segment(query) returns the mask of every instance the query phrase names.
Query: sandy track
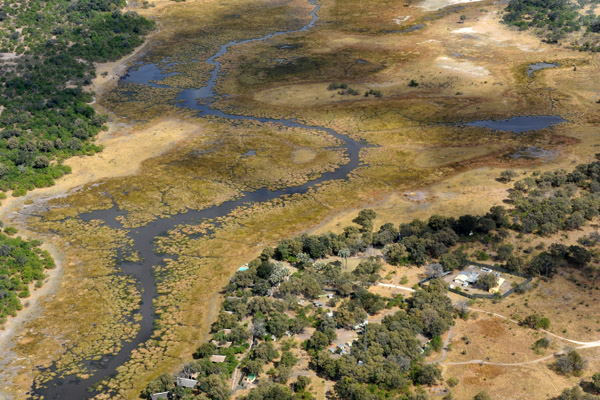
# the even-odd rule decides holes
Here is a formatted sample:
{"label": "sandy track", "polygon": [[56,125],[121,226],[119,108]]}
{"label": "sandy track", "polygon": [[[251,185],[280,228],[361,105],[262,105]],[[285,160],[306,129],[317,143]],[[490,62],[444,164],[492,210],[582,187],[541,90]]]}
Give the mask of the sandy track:
{"label": "sandy track", "polygon": [[382,283],[377,283],[378,286],[393,288],[397,289],[404,290],[411,292],[415,292],[415,290],[411,288],[407,287],[390,284]]}

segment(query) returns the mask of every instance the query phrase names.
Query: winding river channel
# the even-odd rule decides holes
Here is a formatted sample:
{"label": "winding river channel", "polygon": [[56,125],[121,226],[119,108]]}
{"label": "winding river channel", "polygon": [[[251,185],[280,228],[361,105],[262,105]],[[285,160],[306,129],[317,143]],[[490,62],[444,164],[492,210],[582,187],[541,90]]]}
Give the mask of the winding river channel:
{"label": "winding river channel", "polygon": [[[182,107],[197,110],[201,116],[215,116],[232,120],[247,120],[265,123],[274,123],[289,127],[323,131],[340,140],[345,151],[348,162],[302,185],[278,190],[269,190],[265,188],[243,193],[236,199],[200,211],[192,210],[182,214],[156,220],[142,227],[129,231],[128,235],[133,239],[135,248],[139,253],[143,261],[139,263],[124,263],[117,266],[125,273],[135,277],[142,292],[141,315],[140,330],[132,341],[124,342],[119,352],[115,355],[107,355],[99,361],[87,362],[86,365],[93,373],[88,379],[80,379],[75,376],[58,377],[32,391],[33,396],[48,399],[81,399],[93,397],[96,393],[91,388],[102,380],[115,376],[117,372],[117,368],[128,360],[133,350],[151,338],[154,329],[155,313],[152,301],[157,292],[153,267],[164,262],[164,255],[155,254],[153,243],[156,237],[180,224],[188,224],[226,216],[235,209],[252,203],[269,201],[285,195],[306,193],[311,187],[326,181],[348,179],[349,174],[359,166],[359,153],[366,145],[325,127],[305,125],[294,120],[259,118],[228,114],[211,107],[215,97],[214,88],[221,69],[219,58],[227,53],[232,46],[263,41],[276,36],[310,30],[318,20],[317,10],[321,7],[313,0],[309,1],[314,7],[310,15],[312,20],[300,29],[272,33],[259,38],[230,42],[221,46],[218,52],[203,62],[214,66],[210,79],[203,88],[182,90],[178,97],[178,105]],[[157,74],[158,68],[153,64],[137,65],[130,69],[123,80],[127,82],[164,87],[168,86],[151,83],[165,74]],[[83,220],[100,219],[113,228],[123,228],[117,217],[125,213],[114,207],[108,210],[99,210],[79,215]],[[55,367],[50,367],[47,372],[53,371]]]}
{"label": "winding river channel", "polygon": [[[200,116],[214,116],[233,121],[242,120],[276,124],[287,127],[321,131],[338,139],[342,144],[339,148],[344,150],[347,162],[337,168],[301,185],[277,190],[260,189],[243,193],[235,199],[200,211],[192,210],[170,217],[160,218],[142,227],[130,230],[128,235],[134,242],[134,249],[139,252],[142,261],[138,263],[123,263],[116,266],[124,273],[134,276],[143,295],[139,312],[141,318],[139,331],[133,340],[124,342],[116,355],[105,355],[101,360],[85,362],[85,366],[92,372],[88,379],[81,379],[73,375],[62,378],[54,365],[41,372],[58,372],[58,376],[50,381],[35,387],[30,394],[35,398],[54,399],[82,399],[95,397],[94,385],[117,375],[117,368],[129,360],[133,351],[152,338],[156,316],[152,300],[157,295],[156,278],[152,268],[165,262],[165,255],[156,254],[154,250],[154,239],[180,224],[196,224],[208,219],[214,220],[228,215],[235,209],[249,204],[271,201],[285,195],[302,194],[321,183],[334,180],[346,180],[353,171],[360,166],[359,152],[368,144],[356,141],[329,128],[307,125],[291,119],[274,119],[228,114],[213,107],[217,95],[214,91],[221,69],[219,58],[226,54],[234,46],[264,41],[276,36],[306,31],[314,27],[318,19],[319,5],[315,4],[315,0],[309,0],[313,7],[310,22],[298,29],[271,33],[262,37],[230,42],[221,46],[218,52],[203,61],[213,66],[210,78],[204,87],[181,90],[177,98],[177,105],[184,108],[196,110]],[[565,121],[555,116],[539,116],[499,121],[475,121],[466,125],[519,132],[544,128]],[[171,74],[163,73],[154,63],[142,64],[138,63],[131,68],[122,81],[163,88],[171,87],[156,82]],[[93,211],[79,216],[84,220],[98,219],[104,221],[107,226],[124,229],[118,218],[126,213],[115,206],[111,209]]]}

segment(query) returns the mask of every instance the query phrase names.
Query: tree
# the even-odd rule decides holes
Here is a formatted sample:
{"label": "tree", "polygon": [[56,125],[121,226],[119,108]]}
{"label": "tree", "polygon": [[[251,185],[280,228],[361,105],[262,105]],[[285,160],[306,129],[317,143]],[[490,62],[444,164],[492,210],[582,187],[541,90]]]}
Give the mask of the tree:
{"label": "tree", "polygon": [[437,278],[442,276],[444,270],[441,264],[435,263],[431,263],[433,264],[428,264],[425,269],[426,269],[426,273],[427,277]]}
{"label": "tree", "polygon": [[288,330],[290,326],[289,318],[285,315],[281,313],[277,312],[272,312],[270,317],[266,324],[266,327],[269,332],[277,337],[282,337]]}
{"label": "tree", "polygon": [[207,377],[200,379],[197,385],[198,389],[203,392],[212,400],[228,400],[230,395],[230,391],[226,383],[217,375],[212,374]]}
{"label": "tree", "polygon": [[261,382],[257,388],[251,390],[248,395],[243,398],[246,400],[292,400],[292,396],[289,390],[286,386],[279,384],[267,382],[265,383]]}
{"label": "tree", "polygon": [[312,260],[308,254],[303,252],[299,252],[296,257],[297,262],[296,263],[297,267],[301,269],[305,268],[311,265],[312,264]]}
{"label": "tree", "polygon": [[562,393],[557,397],[552,400],[599,400],[600,397],[589,394],[583,392],[579,386],[574,387],[569,389],[564,389]]}
{"label": "tree", "polygon": [[236,326],[232,328],[231,327],[231,332],[229,336],[229,340],[236,344],[240,344],[248,340],[250,336],[250,334],[244,327],[240,326]]}
{"label": "tree", "polygon": [[597,393],[600,393],[600,372],[596,372],[592,377],[592,386]]}
{"label": "tree", "polygon": [[565,220],[564,224],[566,229],[573,230],[579,229],[579,228],[585,224],[585,219],[584,214],[578,211],[576,212],[575,212]]}
{"label": "tree", "polygon": [[440,258],[440,262],[442,266],[445,271],[451,271],[459,268],[465,263],[466,259],[466,255],[460,250],[455,251],[443,254]]}
{"label": "tree", "polygon": [[361,261],[352,273],[357,279],[362,281],[371,283],[376,281],[380,278],[378,274],[382,266],[382,265],[378,258],[370,257],[368,259]]}
{"label": "tree", "polygon": [[416,372],[414,374],[414,381],[419,384],[423,385],[427,385],[429,386],[437,384],[438,380],[442,377],[440,369],[436,366],[432,364],[426,364],[417,368]]}
{"label": "tree", "polygon": [[285,384],[289,379],[291,374],[291,367],[280,364],[273,371],[272,378],[274,382]]}
{"label": "tree", "polygon": [[392,265],[399,265],[406,259],[407,255],[406,249],[404,245],[400,243],[391,243],[384,246],[382,252],[387,262]]}
{"label": "tree", "polygon": [[538,350],[544,348],[548,348],[550,344],[550,340],[546,337],[545,337],[537,340],[532,347],[534,350]]}
{"label": "tree", "polygon": [[500,178],[499,176],[498,181],[505,183],[511,182],[513,178],[514,178],[518,175],[517,174],[514,170],[512,170],[508,169],[510,170],[505,170],[500,173]]}
{"label": "tree", "polygon": [[347,248],[343,248],[338,251],[338,257],[344,258],[346,266],[347,268],[348,259],[350,256],[350,250]]}
{"label": "tree", "polygon": [[37,156],[34,161],[33,166],[35,168],[47,168],[50,164],[50,162],[46,156]]}
{"label": "tree", "polygon": [[264,362],[263,360],[247,360],[244,364],[244,370],[247,374],[251,374],[257,376],[261,374],[263,370]]}
{"label": "tree", "polygon": [[204,358],[212,356],[216,352],[217,348],[214,344],[210,343],[205,343],[203,344],[197,348],[195,355],[196,358]]}
{"label": "tree", "polygon": [[354,379],[349,377],[345,377],[340,380],[334,385],[334,389],[336,393],[338,398],[346,400],[375,400],[379,398],[376,395],[372,393],[363,385],[358,382]]}
{"label": "tree", "polygon": [[490,396],[487,392],[483,391],[482,391],[478,393],[473,397],[473,400],[492,400]]}
{"label": "tree", "polygon": [[441,337],[438,335],[437,335],[433,337],[429,344],[433,350],[437,352],[440,351],[443,345],[443,343]]}
{"label": "tree", "polygon": [[566,375],[573,373],[577,374],[582,371],[585,367],[586,363],[585,361],[578,352],[574,350],[570,350],[567,354],[562,355],[557,358],[555,365],[558,371]]}
{"label": "tree", "polygon": [[478,218],[474,216],[468,214],[459,217],[456,224],[455,229],[456,233],[463,236],[468,236],[472,234],[476,228],[478,222]]}
{"label": "tree", "polygon": [[301,392],[305,390],[310,386],[311,380],[309,377],[305,376],[298,376],[297,380],[293,385],[294,391],[297,392]]}
{"label": "tree", "polygon": [[279,357],[279,353],[275,349],[272,343],[268,342],[263,342],[254,348],[252,355],[252,359],[257,360],[264,362],[270,362]]}
{"label": "tree", "polygon": [[498,280],[497,276],[492,273],[488,273],[480,276],[477,282],[478,286],[480,286],[483,290],[488,291],[493,288],[495,288],[498,284]]}
{"label": "tree", "polygon": [[149,383],[143,391],[142,396],[146,398],[150,398],[151,394],[168,391],[173,387],[173,380],[168,374],[163,374]]}
{"label": "tree", "polygon": [[567,259],[572,265],[578,268],[581,268],[591,261],[591,253],[586,249],[580,246],[573,245],[568,247]]}
{"label": "tree", "polygon": [[271,273],[273,272],[274,264],[271,263],[266,260],[265,259],[258,267],[256,273],[257,276],[265,280],[270,277]]}
{"label": "tree", "polygon": [[279,363],[279,365],[283,365],[287,367],[291,367],[295,365],[298,361],[298,357],[297,359],[292,352],[288,351],[283,351]]}
{"label": "tree", "polygon": [[324,333],[319,331],[315,331],[309,339],[305,342],[305,346],[306,350],[314,350],[318,351],[324,348],[329,345],[330,341],[329,337]]}
{"label": "tree", "polygon": [[373,239],[373,243],[375,246],[382,247],[393,242],[398,239],[398,229],[391,223],[386,223],[380,227],[379,231],[374,235]]}
{"label": "tree", "polygon": [[265,323],[264,318],[255,318],[253,322],[252,333],[252,335],[259,338],[263,337],[266,333]]}
{"label": "tree", "polygon": [[549,329],[550,325],[550,321],[547,317],[542,317],[536,314],[526,316],[521,323],[521,324],[529,327],[533,329]]}
{"label": "tree", "polygon": [[496,258],[500,261],[505,261],[510,257],[513,255],[514,246],[511,244],[503,244],[498,247],[497,254]]}
{"label": "tree", "polygon": [[373,221],[376,217],[375,211],[371,209],[364,209],[359,212],[358,216],[351,221],[361,226],[361,232],[371,232],[373,229]]}

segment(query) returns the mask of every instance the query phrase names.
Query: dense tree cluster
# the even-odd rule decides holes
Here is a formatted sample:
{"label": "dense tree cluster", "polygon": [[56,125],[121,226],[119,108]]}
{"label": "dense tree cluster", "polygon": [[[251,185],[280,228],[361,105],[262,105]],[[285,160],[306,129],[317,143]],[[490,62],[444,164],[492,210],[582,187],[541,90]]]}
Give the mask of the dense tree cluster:
{"label": "dense tree cluster", "polygon": [[[562,0],[511,0],[506,8],[506,12],[503,18],[506,23],[523,30],[531,28],[536,30],[545,37],[546,42],[555,43],[570,33],[584,31],[584,39],[579,46],[581,50],[600,51],[600,34],[600,21],[594,11],[597,0],[580,0],[576,1]],[[578,11],[590,3],[591,5],[590,12],[584,14]]]}
{"label": "dense tree cluster", "polygon": [[27,298],[30,294],[29,285],[35,282],[36,288],[42,285],[45,270],[54,267],[54,261],[48,252],[41,249],[39,241],[28,241],[18,237],[14,238],[0,232],[0,325],[4,322],[9,315],[14,316],[17,310],[22,309],[20,298]]}
{"label": "dense tree cluster", "polygon": [[[368,387],[377,387],[379,391],[390,391],[396,393],[407,393],[411,384],[428,385],[436,384],[442,376],[435,365],[421,363],[421,344],[416,338],[416,334],[423,334],[431,338],[446,331],[452,323],[454,309],[446,293],[447,288],[442,280],[433,280],[430,285],[418,290],[406,304],[404,309],[384,318],[380,324],[369,324],[354,343],[349,354],[344,354],[338,358],[331,357],[331,353],[309,343],[308,348],[312,355],[311,366],[321,375],[336,382],[335,390],[339,398],[361,399],[366,398],[378,398],[375,394],[369,392]],[[328,322],[324,320],[309,342],[314,339]],[[329,340],[324,340],[322,344],[328,344]]]}
{"label": "dense tree cluster", "polygon": [[[298,361],[289,347],[283,344],[280,351],[275,348],[273,340],[286,344],[286,336],[301,333],[308,326],[316,328],[310,338],[303,343],[303,347],[311,356],[311,366],[320,374],[336,381],[335,389],[339,396],[363,399],[366,392],[372,397],[369,385],[376,384],[380,390],[409,395],[412,384],[429,385],[436,383],[442,376],[436,367],[422,363],[422,344],[415,337],[420,333],[432,339],[445,332],[452,323],[454,309],[446,293],[447,287],[443,281],[434,279],[406,302],[401,299],[388,299],[365,290],[379,279],[380,260],[372,257],[364,259],[354,270],[344,272],[340,261],[326,263],[314,260],[311,256],[323,256],[336,252],[340,238],[334,235],[314,236],[304,235],[298,238],[281,241],[276,249],[266,248],[259,257],[248,263],[247,268],[237,272],[226,289],[226,299],[212,328],[213,342],[204,344],[197,349],[194,362],[184,368],[184,373],[196,372],[203,379],[220,379],[220,388],[237,365],[235,353],[246,353],[239,366],[246,375],[269,376],[245,398],[250,399],[276,398],[311,398],[303,378],[293,383],[294,393],[286,385],[290,378],[292,368]],[[401,306],[402,310],[384,318],[381,324],[370,324],[351,347],[349,353],[336,357],[331,356],[330,345],[336,338],[336,328],[355,329],[364,322],[369,314],[374,314],[391,305]],[[181,394],[174,390],[173,379],[160,378],[150,384],[144,393],[145,397],[159,389],[170,390],[176,398],[220,398],[210,394],[198,384],[195,389]],[[368,211],[360,214],[356,221],[361,226],[355,234],[360,236],[370,231],[375,214]],[[209,359],[214,354],[227,355],[226,364],[210,364]],[[285,255],[298,270],[292,274],[280,261]],[[335,308],[333,312],[325,312],[321,301]],[[274,365],[268,372],[264,370],[266,365]],[[227,348],[219,346],[231,342]],[[331,294],[328,299],[325,289]]]}
{"label": "dense tree cluster", "polygon": [[[509,270],[526,274],[550,276],[560,268],[587,268],[595,254],[586,248],[596,245],[600,240],[597,234],[582,236],[577,245],[541,244],[518,253],[509,239],[526,235],[543,236],[566,230],[577,229],[600,214],[600,161],[578,166],[572,173],[561,171],[533,174],[515,182],[508,200],[514,207],[493,206],[484,216],[463,215],[457,218],[433,215],[427,221],[417,220],[399,225],[385,223],[374,231],[375,211],[362,210],[350,225],[337,234],[304,235],[279,241],[276,246],[264,248],[261,255],[235,274],[225,289],[226,299],[212,329],[214,344],[206,344],[197,349],[195,365],[185,367],[198,372],[202,379],[221,380],[220,388],[238,364],[244,373],[264,377],[266,365],[272,365],[259,385],[248,394],[247,399],[276,398],[311,398],[302,379],[288,385],[292,368],[298,360],[287,344],[278,349],[273,343],[287,343],[286,337],[301,333],[309,326],[315,331],[301,345],[310,357],[310,365],[320,376],[335,381],[334,390],[339,398],[350,399],[386,398],[419,399],[427,396],[411,389],[420,385],[433,385],[440,380],[440,372],[435,366],[423,363],[420,335],[430,339],[429,350],[443,346],[440,337],[452,324],[455,310],[446,294],[447,285],[440,277],[445,271],[463,267],[468,261],[465,244],[484,246],[492,255],[477,247],[476,254],[493,259]],[[409,299],[397,298],[391,299],[369,292],[368,288],[379,280],[382,264],[379,257],[365,257],[352,271],[347,266],[347,258],[370,248],[378,248],[389,263],[418,265],[437,260],[425,268],[431,281],[417,289]],[[565,374],[578,374],[585,366],[585,362],[576,351],[571,351],[556,359],[556,369]],[[337,339],[337,329],[354,329],[359,337],[343,352],[331,344]],[[522,320],[522,325],[537,329],[549,329],[551,320],[533,313]],[[383,318],[381,323],[365,324],[366,318],[387,307],[399,307],[398,311]],[[481,275],[479,286],[486,290],[498,283],[495,273]],[[207,359],[214,354],[226,355],[227,363],[211,370]],[[196,398],[214,398],[199,384],[191,394]],[[550,342],[545,338],[534,343],[534,349],[546,348]],[[160,386],[165,382],[162,378],[152,384]],[[486,398],[487,394],[482,391],[477,398]],[[336,255],[336,261],[322,261]]]}
{"label": "dense tree cluster", "polygon": [[73,1],[55,0],[44,2],[29,0],[3,2],[0,8],[0,51],[4,53],[15,52],[15,56],[3,62],[0,77],[0,191],[14,190],[18,196],[33,188],[53,185],[53,180],[70,171],[61,161],[75,154],[89,154],[101,149],[89,141],[105,126],[106,118],[97,114],[87,103],[92,102],[92,94],[83,90],[95,76],[94,62],[115,60],[130,52],[143,41],[143,35],[153,28],[153,23],[131,12],[123,13],[118,9],[126,5],[124,0]]}

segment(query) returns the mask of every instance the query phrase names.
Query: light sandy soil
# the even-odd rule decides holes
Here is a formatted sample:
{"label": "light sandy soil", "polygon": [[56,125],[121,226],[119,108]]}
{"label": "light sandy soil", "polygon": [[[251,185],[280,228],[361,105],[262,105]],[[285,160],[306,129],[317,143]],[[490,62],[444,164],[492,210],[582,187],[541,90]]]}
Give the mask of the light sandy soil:
{"label": "light sandy soil", "polygon": [[418,6],[422,8],[426,11],[436,11],[449,6],[460,4],[476,2],[482,0],[423,0]]}
{"label": "light sandy soil", "polygon": [[466,39],[474,40],[476,46],[482,46],[476,42],[488,42],[500,46],[515,46],[520,50],[524,52],[543,52],[550,49],[545,46],[537,39],[526,33],[507,29],[503,29],[494,12],[490,12],[474,20],[466,20],[465,26],[451,31],[454,35],[462,35]]}
{"label": "light sandy soil", "polygon": [[481,66],[476,65],[469,61],[458,61],[458,60],[443,56],[436,59],[436,63],[442,68],[447,69],[451,71],[460,73],[464,73],[478,77],[484,77],[490,75],[490,71]]}
{"label": "light sandy soil", "polygon": [[[486,98],[471,111],[481,113],[488,109],[493,113],[514,112],[522,98],[510,92],[515,85],[515,67],[545,60],[572,58],[587,58],[585,54],[544,44],[536,37],[528,33],[508,28],[498,20],[498,9],[486,10],[473,7],[464,11],[468,17],[463,24],[458,25],[458,14],[450,14],[432,23],[427,23],[423,28],[405,35],[383,35],[375,37],[358,34],[341,34],[336,31],[328,32],[322,52],[334,52],[349,45],[362,49],[384,50],[405,61],[388,63],[383,69],[355,82],[350,79],[346,82],[361,93],[370,89],[382,90],[384,97],[433,98],[448,98],[457,94]],[[340,95],[334,91],[329,91],[325,83],[301,82],[265,87],[252,93],[253,99],[267,107],[271,105],[297,108],[356,101],[359,96]],[[407,85],[412,78],[419,83],[419,87],[412,88]],[[393,21],[402,21],[405,17],[400,16]]]}
{"label": "light sandy soil", "polygon": [[300,164],[312,161],[316,156],[316,152],[310,149],[296,149],[298,150],[294,150],[292,154],[292,158],[293,162]]}
{"label": "light sandy soil", "polygon": [[399,16],[394,18],[393,20],[395,24],[401,25],[405,22],[409,20],[411,16],[409,15],[407,16]]}

